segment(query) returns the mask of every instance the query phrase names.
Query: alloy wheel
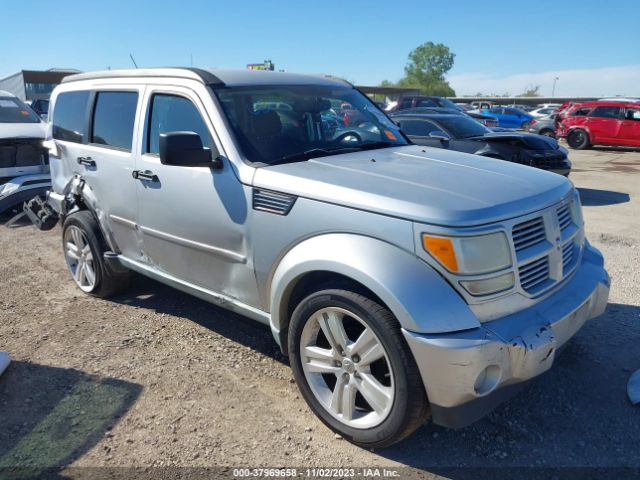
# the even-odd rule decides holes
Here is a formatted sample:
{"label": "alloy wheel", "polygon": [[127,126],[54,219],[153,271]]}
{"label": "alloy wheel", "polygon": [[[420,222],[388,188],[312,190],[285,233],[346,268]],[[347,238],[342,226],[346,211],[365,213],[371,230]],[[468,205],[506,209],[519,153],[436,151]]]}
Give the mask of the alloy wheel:
{"label": "alloy wheel", "polygon": [[82,230],[73,225],[65,229],[64,240],[65,260],[74,280],[80,289],[86,292],[90,292],[95,288],[96,282],[96,272],[93,255],[91,248],[86,236]]}
{"label": "alloy wheel", "polygon": [[314,395],[319,402],[334,418],[353,428],[372,428],[382,423],[390,413],[394,400],[394,378],[389,359],[383,345],[371,328],[361,318],[343,308],[331,307],[316,311],[307,321],[302,332],[300,346],[301,362],[305,377]]}

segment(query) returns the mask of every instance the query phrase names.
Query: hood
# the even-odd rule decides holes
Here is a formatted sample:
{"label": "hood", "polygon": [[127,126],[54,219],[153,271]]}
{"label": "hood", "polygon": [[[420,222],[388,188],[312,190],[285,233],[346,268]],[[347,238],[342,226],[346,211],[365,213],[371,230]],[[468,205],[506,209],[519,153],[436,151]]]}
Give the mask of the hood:
{"label": "hood", "polygon": [[324,157],[301,162],[260,168],[256,170],[253,183],[257,187],[284,192],[303,197],[429,224],[447,226],[474,226],[512,218],[547,207],[557,202],[572,190],[571,183],[564,177],[535,168],[448,150],[415,146],[391,148]]}
{"label": "hood", "polygon": [[8,139],[23,138],[38,138],[44,140],[46,132],[46,124],[42,122],[37,123],[0,123],[0,139],[4,140]]}
{"label": "hood", "polygon": [[539,150],[557,150],[559,146],[555,138],[534,134],[521,132],[494,131],[480,136],[469,138],[472,140],[489,141],[494,142],[515,143],[520,144],[528,149]]}

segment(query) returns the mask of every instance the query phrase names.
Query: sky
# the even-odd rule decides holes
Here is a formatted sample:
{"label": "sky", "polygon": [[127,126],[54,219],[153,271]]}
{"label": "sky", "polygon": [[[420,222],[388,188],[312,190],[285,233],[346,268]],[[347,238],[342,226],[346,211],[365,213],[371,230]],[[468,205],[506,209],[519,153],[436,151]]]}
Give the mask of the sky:
{"label": "sky", "polygon": [[530,85],[540,85],[540,94],[551,95],[555,76],[557,96],[640,96],[640,39],[636,22],[640,15],[640,0],[553,0],[522,1],[397,0],[393,2],[354,0],[323,0],[319,1],[259,0],[226,1],[210,0],[109,0],[1,0],[3,23],[0,33],[0,77],[22,69],[75,68],[83,71],[133,67],[129,53],[140,67],[191,65],[204,68],[246,68],[246,64],[271,59],[278,69],[302,73],[325,73],[340,76],[360,85],[376,85],[383,80],[400,80],[410,50],[427,41],[446,44],[456,56],[455,63],[447,78],[458,95],[522,93]]}

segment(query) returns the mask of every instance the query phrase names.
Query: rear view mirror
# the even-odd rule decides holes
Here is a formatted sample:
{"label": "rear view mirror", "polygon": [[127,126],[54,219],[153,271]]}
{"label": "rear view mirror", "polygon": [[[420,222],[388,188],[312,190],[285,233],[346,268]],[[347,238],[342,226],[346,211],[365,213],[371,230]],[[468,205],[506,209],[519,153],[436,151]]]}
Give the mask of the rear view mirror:
{"label": "rear view mirror", "polygon": [[162,164],[179,166],[208,166],[221,169],[222,165],[220,159],[212,160],[211,149],[203,147],[201,138],[197,133],[185,131],[179,131],[177,132],[169,132],[160,134],[159,145],[159,149],[160,159]]}

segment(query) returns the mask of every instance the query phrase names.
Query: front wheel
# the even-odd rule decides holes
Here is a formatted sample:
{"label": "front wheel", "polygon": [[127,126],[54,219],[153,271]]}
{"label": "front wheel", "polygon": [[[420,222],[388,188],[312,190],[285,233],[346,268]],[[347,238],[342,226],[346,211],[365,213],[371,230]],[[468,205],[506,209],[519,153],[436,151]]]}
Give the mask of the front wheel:
{"label": "front wheel", "polygon": [[424,422],[429,412],[427,399],[418,368],[395,318],[388,309],[362,295],[346,290],[323,290],[306,297],[295,310],[292,316],[289,334],[289,349],[293,374],[303,396],[313,411],[325,424],[348,440],[368,448],[388,446],[401,440],[410,434]]}

